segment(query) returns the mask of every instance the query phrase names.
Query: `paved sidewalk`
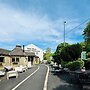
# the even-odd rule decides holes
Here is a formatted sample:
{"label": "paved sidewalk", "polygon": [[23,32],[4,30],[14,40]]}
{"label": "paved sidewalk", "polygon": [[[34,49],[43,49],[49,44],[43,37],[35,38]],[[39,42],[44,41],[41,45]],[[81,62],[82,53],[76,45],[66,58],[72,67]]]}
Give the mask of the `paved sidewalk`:
{"label": "paved sidewalk", "polygon": [[60,72],[56,74],[55,71],[54,73],[50,67],[50,71],[48,81],[48,90],[82,90],[78,84],[79,83],[72,83],[70,78],[69,74],[61,73]]}

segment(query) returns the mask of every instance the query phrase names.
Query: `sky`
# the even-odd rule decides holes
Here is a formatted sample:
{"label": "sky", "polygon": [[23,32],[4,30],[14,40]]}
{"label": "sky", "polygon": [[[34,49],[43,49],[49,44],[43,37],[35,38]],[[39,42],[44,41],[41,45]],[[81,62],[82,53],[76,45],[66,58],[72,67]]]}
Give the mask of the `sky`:
{"label": "sky", "polygon": [[64,42],[64,21],[66,21],[65,28],[65,42],[72,44],[82,42],[84,41],[83,36],[82,36],[84,28],[85,28],[87,23],[90,19],[90,0],[0,0],[0,48],[8,49],[11,50],[18,44],[22,46],[23,45],[34,44],[45,51],[47,47],[51,48],[53,52],[56,50],[57,45]]}

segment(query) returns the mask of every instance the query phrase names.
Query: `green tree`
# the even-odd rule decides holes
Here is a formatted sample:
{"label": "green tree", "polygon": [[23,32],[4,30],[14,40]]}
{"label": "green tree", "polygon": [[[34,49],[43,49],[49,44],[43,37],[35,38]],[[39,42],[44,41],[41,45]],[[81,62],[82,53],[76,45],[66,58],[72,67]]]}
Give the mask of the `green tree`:
{"label": "green tree", "polygon": [[87,52],[90,52],[90,22],[88,22],[86,27],[83,32],[85,32],[83,34],[85,41],[85,48]]}
{"label": "green tree", "polygon": [[58,64],[62,63],[61,62],[60,55],[55,52],[52,56],[53,57],[53,61],[57,63]]}
{"label": "green tree", "polygon": [[65,61],[73,61],[77,60],[80,56],[82,51],[82,48],[80,44],[72,44],[74,45],[70,45],[68,46],[63,48],[60,55],[62,60]]}
{"label": "green tree", "polygon": [[85,42],[80,42],[80,44],[82,47],[85,46]]}
{"label": "green tree", "polygon": [[51,52],[51,48],[48,48],[47,47],[46,52],[44,55],[44,60],[48,60],[46,61],[51,62],[51,57],[52,53]]}
{"label": "green tree", "polygon": [[[64,47],[64,43],[60,43],[57,47],[56,50],[56,54],[59,54],[59,56],[61,51]],[[65,42],[65,46],[68,46],[70,44],[66,43]]]}
{"label": "green tree", "polygon": [[88,22],[86,28],[84,29],[84,33],[83,33],[85,41],[86,44],[90,44],[90,22]]}
{"label": "green tree", "polygon": [[[53,55],[54,62],[57,62],[55,63],[60,64],[61,62],[61,58],[60,54],[62,50],[64,47],[64,43],[60,43],[57,47],[56,50]],[[65,46],[68,46],[70,44],[66,43],[65,42]]]}

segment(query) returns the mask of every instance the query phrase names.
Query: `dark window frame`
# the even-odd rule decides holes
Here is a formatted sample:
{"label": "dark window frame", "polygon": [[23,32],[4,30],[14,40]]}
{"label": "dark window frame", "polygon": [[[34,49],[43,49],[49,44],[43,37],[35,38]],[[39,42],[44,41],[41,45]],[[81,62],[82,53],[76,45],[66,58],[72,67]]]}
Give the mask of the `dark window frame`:
{"label": "dark window frame", "polygon": [[[4,61],[4,57],[0,57],[1,58],[0,61],[2,63],[6,62]],[[2,60],[1,61],[1,59],[2,59]]]}

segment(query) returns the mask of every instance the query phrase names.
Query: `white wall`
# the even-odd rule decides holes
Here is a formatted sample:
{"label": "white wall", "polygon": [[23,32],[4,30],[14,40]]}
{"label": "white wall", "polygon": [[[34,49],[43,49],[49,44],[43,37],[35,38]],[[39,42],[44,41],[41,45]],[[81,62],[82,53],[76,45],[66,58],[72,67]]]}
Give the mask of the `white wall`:
{"label": "white wall", "polygon": [[28,44],[30,45],[25,46],[25,51],[30,52],[34,52],[36,56],[38,56],[40,59],[41,62],[43,59],[43,50],[33,44]]}

